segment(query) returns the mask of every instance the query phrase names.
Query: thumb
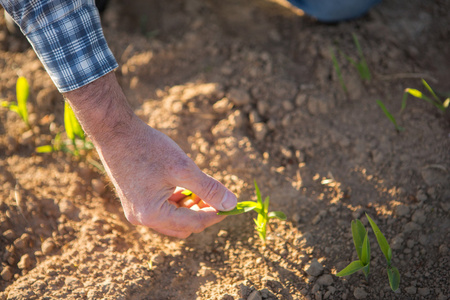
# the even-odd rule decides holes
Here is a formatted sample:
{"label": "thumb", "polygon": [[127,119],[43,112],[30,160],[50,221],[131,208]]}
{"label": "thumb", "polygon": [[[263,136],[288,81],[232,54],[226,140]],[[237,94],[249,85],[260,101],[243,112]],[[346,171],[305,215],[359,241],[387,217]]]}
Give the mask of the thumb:
{"label": "thumb", "polygon": [[186,188],[190,190],[198,196],[205,202],[217,210],[222,211],[227,211],[231,210],[235,207],[237,203],[237,199],[235,195],[221,183],[217,180],[199,170],[199,172],[184,184]]}

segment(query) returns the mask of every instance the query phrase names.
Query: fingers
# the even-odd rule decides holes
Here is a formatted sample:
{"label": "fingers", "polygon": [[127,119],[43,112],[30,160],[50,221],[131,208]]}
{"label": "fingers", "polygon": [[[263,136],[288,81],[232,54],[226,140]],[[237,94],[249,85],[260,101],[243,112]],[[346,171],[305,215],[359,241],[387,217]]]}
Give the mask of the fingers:
{"label": "fingers", "polygon": [[210,207],[203,208],[198,210],[194,210],[182,207],[177,208],[166,201],[161,208],[159,216],[165,216],[156,220],[151,218],[142,221],[143,225],[150,227],[159,232],[168,235],[181,238],[186,238],[192,233],[197,233],[203,231],[205,228],[215,224],[223,220],[226,216],[218,216],[217,212],[214,208]]}
{"label": "fingers", "polygon": [[236,206],[237,202],[236,196],[221,183],[215,179],[198,170],[196,173],[195,171],[193,175],[187,178],[179,185],[181,185],[192,191],[197,195],[205,202],[219,211],[227,211],[231,210]]}

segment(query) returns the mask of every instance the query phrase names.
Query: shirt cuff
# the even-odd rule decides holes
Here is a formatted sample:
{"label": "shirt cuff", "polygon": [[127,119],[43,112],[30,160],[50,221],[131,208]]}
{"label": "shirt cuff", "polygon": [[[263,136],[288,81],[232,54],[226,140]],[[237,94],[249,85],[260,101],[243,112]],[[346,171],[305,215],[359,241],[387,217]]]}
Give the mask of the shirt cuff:
{"label": "shirt cuff", "polygon": [[51,78],[60,92],[62,93],[71,91],[81,87],[105,75],[118,67],[117,63],[105,40],[101,26],[100,17],[96,7],[92,5],[85,5],[79,7],[63,17],[35,31],[28,33],[27,37]]}

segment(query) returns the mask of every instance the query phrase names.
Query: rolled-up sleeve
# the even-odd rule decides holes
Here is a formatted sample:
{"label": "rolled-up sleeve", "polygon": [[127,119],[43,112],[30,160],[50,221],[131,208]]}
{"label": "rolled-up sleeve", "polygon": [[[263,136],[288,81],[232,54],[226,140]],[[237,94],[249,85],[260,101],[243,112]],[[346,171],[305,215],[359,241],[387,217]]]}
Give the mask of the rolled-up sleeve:
{"label": "rolled-up sleeve", "polygon": [[61,0],[18,0],[12,1],[0,0],[0,2],[19,26],[33,47],[36,53],[60,92],[68,92],[81,87],[101,77],[114,70],[118,65],[104,37],[99,14],[94,1],[84,0],[73,1]]}

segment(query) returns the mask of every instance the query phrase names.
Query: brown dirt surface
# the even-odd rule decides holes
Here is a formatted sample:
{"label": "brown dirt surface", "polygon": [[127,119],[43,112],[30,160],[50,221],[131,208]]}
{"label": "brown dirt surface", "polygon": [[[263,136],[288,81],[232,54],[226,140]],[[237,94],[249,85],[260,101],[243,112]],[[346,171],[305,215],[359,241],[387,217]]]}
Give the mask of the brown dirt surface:
{"label": "brown dirt surface", "polygon": [[[0,299],[379,299],[450,299],[450,116],[427,102],[409,97],[405,111],[400,112],[404,88],[425,90],[419,79],[423,78],[439,93],[450,93],[450,1],[391,0],[383,2],[360,19],[337,24],[321,24],[280,0],[238,1],[186,0],[114,1],[103,16],[105,36],[120,65],[117,73],[120,83],[136,112],[145,122],[172,137],[205,172],[220,180],[243,200],[255,200],[253,180],[257,181],[264,196],[271,196],[271,210],[283,210],[287,215],[287,221],[272,220],[265,246],[257,237],[251,214],[232,216],[203,232],[182,240],[162,236],[147,228],[129,225],[107,178],[89,162],[98,159],[93,150],[78,158],[64,153],[36,154],[35,147],[50,143],[56,133],[63,132],[63,100],[25,39],[7,33],[2,10],[0,20],[0,98],[14,101],[17,75],[26,76],[31,86],[29,107],[32,130],[28,131],[15,113],[0,108]],[[350,227],[352,219],[360,219],[369,231],[372,251],[371,273],[367,282],[361,272],[340,279],[334,275],[356,257]],[[392,293],[386,274],[386,263],[365,216],[365,211],[374,219],[392,247],[393,262],[401,274],[400,290]],[[370,81],[361,79],[355,67],[345,59],[344,53],[355,59],[359,57],[351,34],[357,35],[372,76]],[[380,99],[405,130],[398,132],[376,103]],[[334,50],[347,91],[343,90],[333,64],[330,49]]]}

